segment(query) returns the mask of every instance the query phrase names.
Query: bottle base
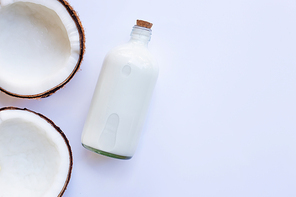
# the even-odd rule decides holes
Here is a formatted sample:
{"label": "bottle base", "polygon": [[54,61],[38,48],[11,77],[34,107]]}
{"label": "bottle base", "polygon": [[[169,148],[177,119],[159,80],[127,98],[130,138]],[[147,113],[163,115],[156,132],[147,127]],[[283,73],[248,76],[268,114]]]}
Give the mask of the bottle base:
{"label": "bottle base", "polygon": [[97,149],[94,148],[86,145],[82,143],[82,146],[87,149],[93,152],[106,156],[113,158],[125,160],[131,159],[132,157],[127,156],[123,156],[107,152]]}

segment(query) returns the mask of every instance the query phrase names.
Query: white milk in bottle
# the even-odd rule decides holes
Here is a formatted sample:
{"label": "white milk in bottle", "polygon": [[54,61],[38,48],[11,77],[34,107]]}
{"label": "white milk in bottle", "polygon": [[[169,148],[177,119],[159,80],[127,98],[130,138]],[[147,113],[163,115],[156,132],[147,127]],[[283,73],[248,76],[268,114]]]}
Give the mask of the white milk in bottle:
{"label": "white milk in bottle", "polygon": [[145,21],[137,20],[137,25],[134,26],[131,33],[131,38],[129,42],[113,49],[109,52],[105,58],[92,100],[87,119],[85,123],[82,135],[82,145],[86,148],[94,152],[114,158],[125,159],[130,159],[134,154],[145,119],[147,111],[156,81],[158,74],[158,68],[154,59],[148,50],[148,42],[150,41],[152,24]]}

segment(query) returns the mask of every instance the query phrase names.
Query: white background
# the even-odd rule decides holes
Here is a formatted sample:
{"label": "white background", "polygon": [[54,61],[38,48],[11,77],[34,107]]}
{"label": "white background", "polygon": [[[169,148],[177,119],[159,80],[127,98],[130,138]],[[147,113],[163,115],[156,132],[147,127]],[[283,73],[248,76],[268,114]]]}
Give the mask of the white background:
{"label": "white background", "polygon": [[[296,66],[296,0],[185,0],[181,1],[157,0],[128,0],[122,1],[68,0],[78,13],[85,29],[86,37],[86,53],[80,70],[66,86],[48,98],[37,100],[15,99],[0,92],[0,107],[8,106],[25,107],[45,115],[56,123],[64,132],[70,141],[74,158],[74,166],[71,180],[65,193],[64,197],[94,197],[98,196],[123,197],[158,197],[167,196],[206,197],[296,197]],[[159,62],[160,72],[139,146],[135,155],[131,160],[123,161],[100,156],[83,148],[80,142],[81,133],[104,56],[112,48],[129,40],[129,34],[137,18],[154,22],[152,37],[149,48]]]}

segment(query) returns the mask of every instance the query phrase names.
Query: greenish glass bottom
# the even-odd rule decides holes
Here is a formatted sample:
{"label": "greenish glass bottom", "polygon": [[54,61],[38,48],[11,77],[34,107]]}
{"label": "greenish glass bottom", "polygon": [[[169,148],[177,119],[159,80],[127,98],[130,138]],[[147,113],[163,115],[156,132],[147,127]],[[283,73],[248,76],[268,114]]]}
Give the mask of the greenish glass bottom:
{"label": "greenish glass bottom", "polygon": [[127,160],[133,158],[128,156],[123,156],[115,154],[110,153],[97,149],[93,148],[82,143],[82,146],[87,149],[93,152],[106,156],[113,158]]}

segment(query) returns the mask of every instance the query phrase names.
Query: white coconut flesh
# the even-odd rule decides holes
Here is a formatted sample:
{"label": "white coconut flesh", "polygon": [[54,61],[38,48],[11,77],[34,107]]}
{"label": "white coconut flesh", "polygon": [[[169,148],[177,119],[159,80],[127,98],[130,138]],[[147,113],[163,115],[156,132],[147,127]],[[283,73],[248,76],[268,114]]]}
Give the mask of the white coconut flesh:
{"label": "white coconut flesh", "polygon": [[81,46],[79,33],[75,22],[65,7],[58,0],[0,0],[0,87],[13,94],[22,95],[36,95],[47,91],[57,86],[66,80],[71,74],[75,68],[81,54]]}
{"label": "white coconut flesh", "polygon": [[0,169],[0,196],[7,197],[57,197],[63,190],[69,177],[70,161],[71,161],[70,152],[66,144],[64,139],[56,129],[44,119],[34,113],[22,110],[5,110],[0,112]]}

